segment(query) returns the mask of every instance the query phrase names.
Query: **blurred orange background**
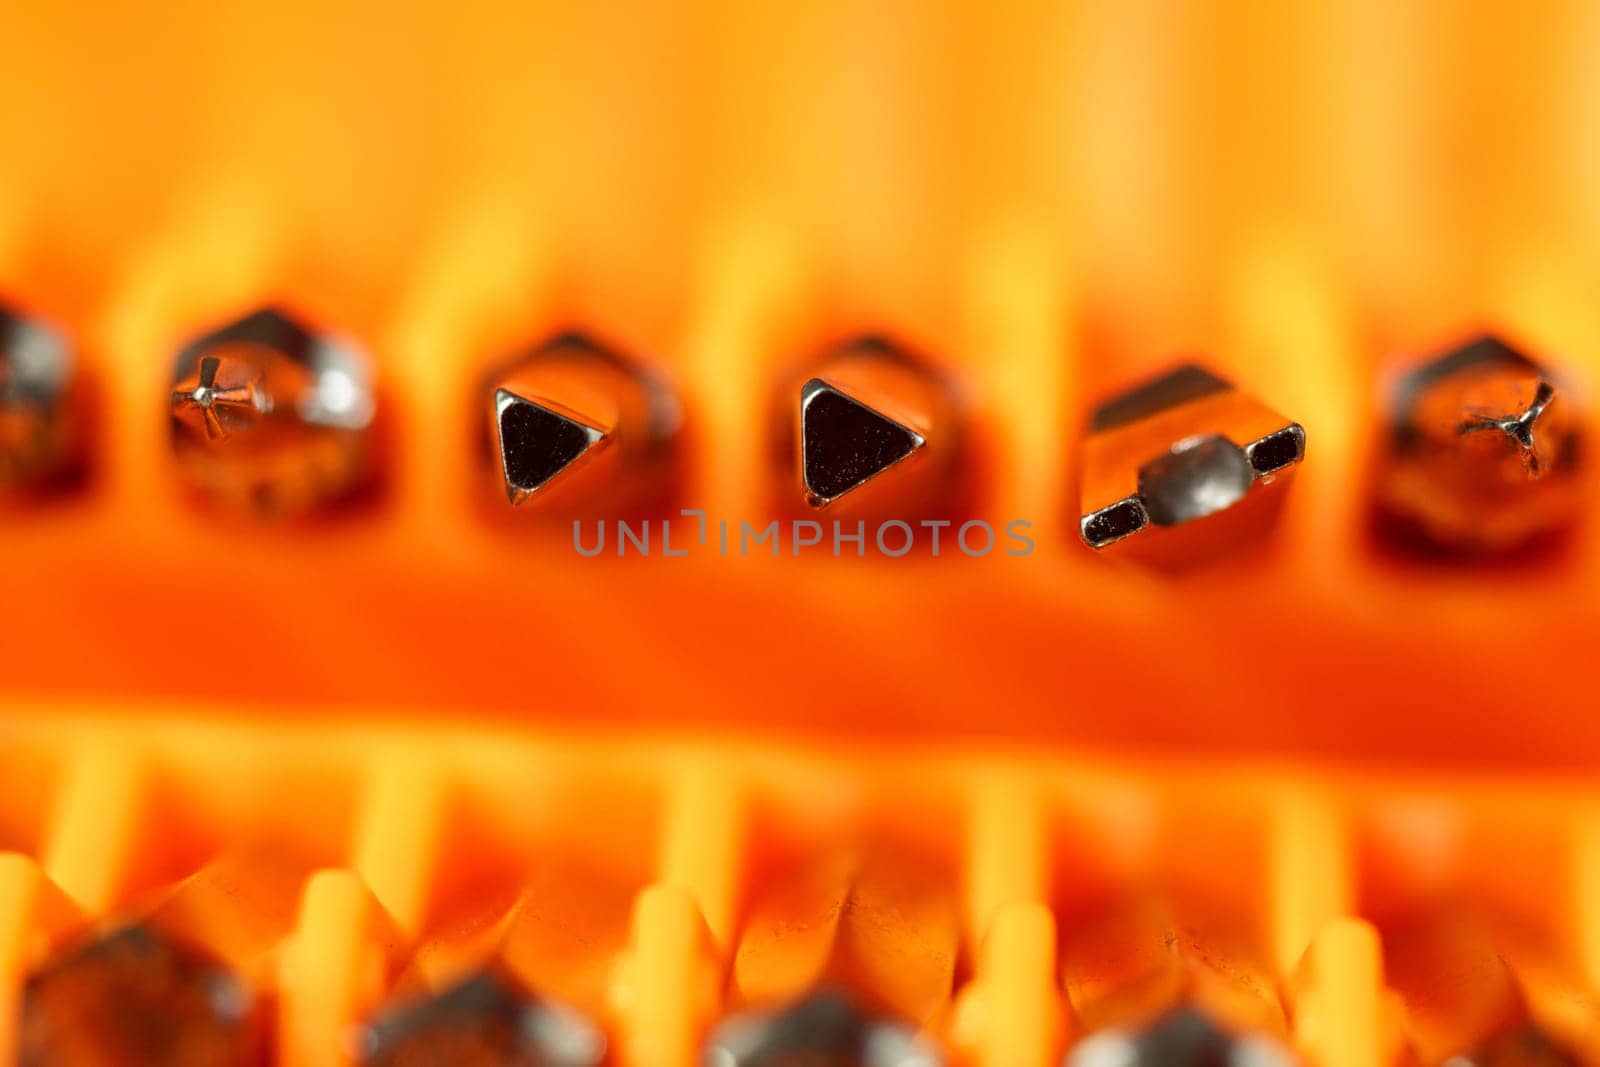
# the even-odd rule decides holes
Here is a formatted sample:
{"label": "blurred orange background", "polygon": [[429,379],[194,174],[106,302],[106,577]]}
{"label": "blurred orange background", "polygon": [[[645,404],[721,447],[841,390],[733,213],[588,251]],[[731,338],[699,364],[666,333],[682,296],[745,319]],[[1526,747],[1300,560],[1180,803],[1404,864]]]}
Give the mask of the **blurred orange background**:
{"label": "blurred orange background", "polygon": [[[1589,768],[1600,755],[1592,673],[1600,542],[1585,528],[1562,553],[1515,567],[1449,567],[1387,556],[1365,534],[1363,493],[1382,385],[1395,362],[1490,325],[1524,341],[1586,386],[1600,366],[1600,141],[1600,11],[1585,3],[978,3],[200,4],[177,7],[22,1],[0,9],[0,293],[74,331],[100,402],[93,479],[84,494],[0,517],[0,688],[19,709],[47,696],[114,710],[193,702],[222,715],[313,713],[322,709],[860,736],[1015,739],[1080,750],[1205,750],[1374,763]],[[891,330],[958,370],[973,399],[983,451],[980,514],[1031,520],[1038,550],[1027,558],[579,560],[564,537],[499,531],[470,505],[486,476],[473,449],[471,382],[508,349],[575,322],[614,338],[675,377],[693,419],[690,506],[757,521],[776,478],[760,447],[774,369],[848,329]],[[393,442],[381,500],[316,527],[245,529],[193,511],[173,486],[162,402],[181,341],[268,298],[359,335],[375,351]],[[1193,352],[1308,429],[1308,456],[1272,546],[1181,582],[1107,565],[1076,544],[1072,464],[1083,413],[1096,396],[1175,356]]]}

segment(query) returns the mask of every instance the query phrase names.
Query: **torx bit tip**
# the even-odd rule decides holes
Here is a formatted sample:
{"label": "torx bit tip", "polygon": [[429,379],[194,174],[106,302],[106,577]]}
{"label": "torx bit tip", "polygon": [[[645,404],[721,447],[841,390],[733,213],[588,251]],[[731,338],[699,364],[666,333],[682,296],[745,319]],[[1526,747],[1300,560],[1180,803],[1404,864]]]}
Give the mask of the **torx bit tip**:
{"label": "torx bit tip", "polygon": [[802,472],[807,501],[817,508],[825,506],[881,474],[927,444],[925,436],[865,404],[822,379],[813,378],[805,382],[800,391]]}
{"label": "torx bit tip", "polygon": [[501,387],[495,394],[495,404],[498,448],[506,491],[511,504],[520,505],[562,473],[608,440],[608,434],[600,428],[548,402],[539,402]]}

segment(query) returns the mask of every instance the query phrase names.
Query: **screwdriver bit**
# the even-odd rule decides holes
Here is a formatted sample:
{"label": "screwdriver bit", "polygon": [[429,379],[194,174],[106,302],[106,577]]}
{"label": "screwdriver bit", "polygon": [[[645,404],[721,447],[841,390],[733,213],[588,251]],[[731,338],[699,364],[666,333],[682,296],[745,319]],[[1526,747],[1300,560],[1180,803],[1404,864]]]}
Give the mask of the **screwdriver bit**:
{"label": "screwdriver bit", "polygon": [[1225,380],[1196,365],[1184,365],[1106,401],[1094,411],[1083,451],[1080,537],[1091,547],[1101,551],[1139,534],[1148,556],[1162,551],[1178,559],[1186,555],[1198,560],[1236,547],[1266,513],[1264,501],[1275,496],[1263,490],[1282,481],[1305,456],[1305,429],[1252,399]]}
{"label": "screwdriver bit", "polygon": [[259,1057],[259,1032],[253,1025],[253,1002],[246,988],[229,969],[203,952],[137,922],[76,943],[29,978],[23,991],[19,1059],[20,1067],[171,1067],[176,1064],[246,1067]]}
{"label": "screwdriver bit", "polygon": [[199,495],[230,509],[266,518],[302,514],[331,505],[351,496],[370,481],[372,454],[370,437],[376,406],[366,354],[344,339],[314,332],[280,310],[268,308],[191,342],[177,357],[171,401],[174,451],[180,473]]}
{"label": "screwdriver bit", "polygon": [[835,347],[814,363],[799,388],[795,445],[800,485],[805,502],[814,508],[826,508],[842,501],[873,511],[925,507],[952,495],[959,432],[949,383],[937,372],[899,346],[880,338],[866,337]]}
{"label": "screwdriver bit", "polygon": [[820,990],[779,1011],[737,1016],[724,1022],[709,1039],[702,1061],[703,1067],[941,1067],[942,1057],[904,1025],[871,1018],[861,1012],[850,998],[835,990]]}
{"label": "screwdriver bit", "polygon": [[248,430],[271,411],[271,397],[260,388],[260,372],[253,361],[229,357],[207,356],[200,361],[193,383],[184,382],[173,392],[172,401],[174,416],[212,440],[223,440],[236,430]]}
{"label": "screwdriver bit", "polygon": [[1263,1037],[1242,1037],[1228,1033],[1203,1014],[1185,1007],[1168,1014],[1141,1031],[1103,1031],[1087,1038],[1070,1051],[1065,1060],[1065,1067],[1291,1067],[1293,1060],[1277,1043]]}
{"label": "screwdriver bit", "polygon": [[370,1021],[360,1034],[360,1061],[363,1067],[414,1067],[449,1064],[458,1067],[594,1067],[603,1060],[607,1044],[600,1030],[573,1012],[538,999],[521,988],[512,978],[496,969],[486,969],[470,975],[438,994],[401,1002]]}
{"label": "screwdriver bit", "polygon": [[511,505],[604,504],[609,511],[628,512],[647,506],[671,492],[677,436],[682,422],[680,406],[671,388],[651,371],[631,363],[619,353],[580,333],[563,333],[489,375],[490,436],[502,487]]}
{"label": "screwdriver bit", "polygon": [[75,463],[81,429],[73,401],[73,358],[67,339],[50,326],[0,305],[0,490],[42,487]]}
{"label": "screwdriver bit", "polygon": [[1380,517],[1398,537],[1450,552],[1503,554],[1560,529],[1571,521],[1581,500],[1578,479],[1581,442],[1574,407],[1566,389],[1549,369],[1500,338],[1484,335],[1457,347],[1403,376],[1394,392],[1385,451],[1377,474],[1377,501]]}

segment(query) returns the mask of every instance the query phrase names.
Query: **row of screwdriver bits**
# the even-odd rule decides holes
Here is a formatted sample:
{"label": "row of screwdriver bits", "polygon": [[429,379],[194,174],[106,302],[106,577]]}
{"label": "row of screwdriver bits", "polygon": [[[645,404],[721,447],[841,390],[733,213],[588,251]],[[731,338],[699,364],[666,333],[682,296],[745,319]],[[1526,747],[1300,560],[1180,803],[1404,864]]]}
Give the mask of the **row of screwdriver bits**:
{"label": "row of screwdriver bits", "polygon": [[[1453,552],[1497,554],[1516,550],[1566,528],[1579,505],[1580,434],[1576,413],[1555,374],[1505,341],[1485,335],[1446,352],[1405,374],[1394,391],[1374,496],[1379,517],[1399,538]],[[170,400],[173,456],[182,478],[201,498],[258,517],[302,516],[358,495],[374,479],[376,402],[370,358],[355,342],[311,328],[283,311],[265,308],[196,339],[175,356]],[[1305,456],[1306,430],[1207,369],[1187,363],[1104,401],[1093,411],[1081,453],[1079,534],[1087,546],[1152,561],[1196,561],[1235,550],[1270,527],[1289,476]],[[484,462],[511,506],[546,516],[642,514],[666,506],[677,486],[684,413],[671,384],[647,366],[579,333],[553,337],[485,374],[480,389]],[[770,420],[774,461],[798,473],[792,504],[879,516],[947,513],[960,510],[967,417],[948,373],[892,342],[866,336],[831,348],[797,370]],[[41,490],[61,482],[86,462],[81,393],[69,343],[38,319],[5,310],[0,313],[0,491]]]}

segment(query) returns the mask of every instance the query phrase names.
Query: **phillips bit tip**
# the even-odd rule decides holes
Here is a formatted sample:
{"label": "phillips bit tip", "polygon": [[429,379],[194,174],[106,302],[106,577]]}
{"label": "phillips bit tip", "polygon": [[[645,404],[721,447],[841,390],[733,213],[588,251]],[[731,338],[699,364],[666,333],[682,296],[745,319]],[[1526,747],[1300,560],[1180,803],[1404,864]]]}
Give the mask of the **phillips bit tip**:
{"label": "phillips bit tip", "polygon": [[213,441],[227,439],[232,433],[254,426],[271,408],[268,396],[260,387],[258,370],[244,361],[230,357],[207,356],[201,360],[192,383],[184,382],[173,392],[171,400],[174,415],[186,426]]}
{"label": "phillips bit tip", "polygon": [[267,519],[285,518],[332,508],[374,483],[375,400],[367,352],[341,336],[314,329],[271,307],[245,316],[188,343],[176,356],[169,402],[172,444],[178,471],[194,492],[223,507]]}

